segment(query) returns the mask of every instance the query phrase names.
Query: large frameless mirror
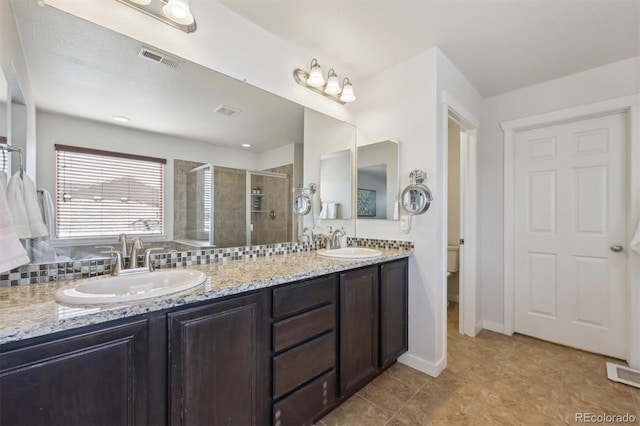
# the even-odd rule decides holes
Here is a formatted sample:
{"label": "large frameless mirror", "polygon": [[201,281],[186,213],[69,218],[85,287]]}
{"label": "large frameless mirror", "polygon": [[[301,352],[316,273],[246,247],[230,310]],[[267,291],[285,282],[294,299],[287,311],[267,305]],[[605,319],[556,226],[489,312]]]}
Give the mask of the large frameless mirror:
{"label": "large frameless mirror", "polygon": [[[300,216],[292,213],[293,191],[305,182],[319,182],[320,156],[330,151],[346,149],[355,150],[355,127],[199,65],[155,49],[138,41],[51,7],[39,7],[35,1],[11,0],[18,25],[34,99],[37,109],[37,187],[49,190],[56,204],[56,143],[127,154],[158,157],[166,160],[164,194],[164,231],[161,236],[144,236],[147,245],[181,249],[176,240],[200,246],[226,247],[296,241],[298,224],[320,214],[318,192],[310,198],[311,214]],[[62,260],[101,257],[95,245],[118,245],[117,235],[55,240],[50,242]],[[194,163],[184,170],[184,181],[176,182],[180,178],[174,166],[179,161]],[[176,198],[181,203],[193,202],[186,210],[197,212],[189,217],[181,216],[181,207],[175,205]],[[197,170],[198,165],[211,165],[211,188],[207,188],[207,168]],[[212,201],[195,202],[197,197],[206,197],[207,191],[212,195]],[[161,62],[150,60],[154,52],[163,57]],[[355,226],[347,226],[348,235],[355,234]],[[259,185],[261,194],[252,193]],[[227,179],[234,182],[224,188]]]}

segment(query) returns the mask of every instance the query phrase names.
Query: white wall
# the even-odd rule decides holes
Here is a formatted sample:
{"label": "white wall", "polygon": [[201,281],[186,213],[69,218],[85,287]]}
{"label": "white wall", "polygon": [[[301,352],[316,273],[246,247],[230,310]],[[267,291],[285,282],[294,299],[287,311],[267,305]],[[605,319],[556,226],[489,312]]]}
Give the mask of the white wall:
{"label": "white wall", "polygon": [[165,169],[165,232],[168,239],[173,239],[173,160],[178,159],[205,163],[209,162],[214,165],[241,169],[258,170],[258,154],[214,145],[198,141],[178,138],[168,135],[143,131],[122,126],[83,119],[45,111],[38,111],[38,150],[37,167],[39,179],[37,187],[46,188],[55,198],[55,144],[69,145],[164,158],[168,160]]}
{"label": "white wall", "polygon": [[481,316],[483,321],[503,325],[503,265],[503,134],[499,126],[501,122],[559,110],[637,93],[640,91],[640,57],[618,62],[486,99],[482,103],[481,125],[478,136],[479,183],[479,240],[482,244],[479,253],[479,287],[481,291]]}
{"label": "white wall", "polygon": [[[400,140],[400,187],[406,186],[408,173],[415,168],[422,168],[430,177],[438,166],[436,160],[436,99],[437,95],[436,76],[436,49],[432,49],[406,61],[384,70],[361,84],[355,113],[358,126],[358,145],[389,139]],[[430,210],[427,214],[413,217],[411,232],[406,235],[400,233],[398,222],[357,220],[357,228],[359,237],[401,239],[413,241],[416,247],[409,263],[409,352],[401,357],[400,361],[433,375],[437,375],[444,368],[443,349],[438,344],[437,337],[443,324],[441,318],[442,309],[439,302],[441,291],[438,287],[436,266],[438,254],[434,244],[437,225],[437,212]],[[420,69],[420,78],[405,78],[413,74]]]}
{"label": "white wall", "polygon": [[289,144],[287,145],[258,154],[258,168],[254,170],[265,170],[289,164],[294,164],[295,160],[295,144]]}
{"label": "white wall", "polygon": [[[36,112],[29,75],[20,40],[10,0],[0,0],[0,66],[9,85],[8,94],[10,100],[12,92],[18,90],[12,82],[15,72],[15,82],[20,88],[25,101],[26,113],[26,138],[25,169],[35,182],[37,177],[36,172]],[[7,135],[11,144],[11,109],[9,105],[6,122],[8,126]]]}
{"label": "white wall", "polygon": [[414,241],[415,246],[414,254],[410,259],[409,274],[409,352],[401,357],[400,361],[433,375],[438,375],[446,365],[446,239],[446,178],[444,174],[446,161],[443,137],[446,133],[446,120],[441,120],[442,113],[439,109],[442,90],[455,93],[458,99],[474,111],[479,105],[480,98],[475,90],[439,50],[434,48],[379,73],[361,84],[354,117],[358,125],[358,145],[389,139],[400,140],[400,188],[407,186],[409,172],[418,167],[427,173],[426,183],[432,190],[435,202],[425,214],[413,217],[411,231],[407,235],[400,233],[398,222],[357,220],[358,236],[376,238],[403,239]]}

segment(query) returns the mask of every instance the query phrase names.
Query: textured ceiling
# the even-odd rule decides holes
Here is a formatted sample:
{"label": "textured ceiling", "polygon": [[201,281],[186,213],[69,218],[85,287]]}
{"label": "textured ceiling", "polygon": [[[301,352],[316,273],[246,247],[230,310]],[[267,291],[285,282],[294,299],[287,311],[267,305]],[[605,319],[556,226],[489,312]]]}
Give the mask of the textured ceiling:
{"label": "textured ceiling", "polygon": [[[204,67],[179,59],[180,67],[173,69],[137,56],[143,44],[132,39],[50,7],[38,7],[36,1],[16,0],[13,4],[28,67],[37,108],[99,121],[114,123],[111,116],[120,115],[131,119],[127,126],[160,133],[179,136],[239,149],[242,143],[252,144],[251,151],[260,152],[292,143],[303,143],[303,108],[294,103]],[[226,105],[243,111],[232,118],[212,111],[221,105]]]}

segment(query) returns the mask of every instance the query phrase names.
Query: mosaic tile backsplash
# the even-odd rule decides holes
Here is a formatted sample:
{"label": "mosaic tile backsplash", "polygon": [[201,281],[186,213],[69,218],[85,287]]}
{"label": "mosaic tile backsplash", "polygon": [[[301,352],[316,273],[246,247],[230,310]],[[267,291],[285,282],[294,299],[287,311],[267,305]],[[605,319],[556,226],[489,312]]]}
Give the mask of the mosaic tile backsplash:
{"label": "mosaic tile backsplash", "polygon": [[[240,247],[204,249],[181,251],[173,251],[152,255],[153,262],[156,268],[166,268],[183,267],[242,259],[280,255],[316,250],[323,247],[323,242],[317,241],[312,243],[307,242],[283,243]],[[4,287],[87,278],[111,274],[113,260],[108,258],[100,259],[82,260],[22,266],[5,273],[0,273],[0,287]],[[414,243],[407,241],[402,241],[356,238],[348,237],[348,245],[353,246],[379,248],[402,249],[413,249]],[[141,255],[139,261],[143,260]]]}

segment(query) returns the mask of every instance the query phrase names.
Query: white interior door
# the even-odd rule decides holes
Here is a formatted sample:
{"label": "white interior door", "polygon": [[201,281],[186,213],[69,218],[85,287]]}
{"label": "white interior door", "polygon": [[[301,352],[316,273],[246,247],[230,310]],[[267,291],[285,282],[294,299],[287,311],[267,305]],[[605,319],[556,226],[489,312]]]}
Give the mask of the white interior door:
{"label": "white interior door", "polygon": [[626,235],[626,156],[627,150],[626,115],[619,113],[519,132],[515,136],[515,331],[562,344],[623,359],[626,354],[626,271],[627,251],[615,252],[617,243],[625,247]]}

